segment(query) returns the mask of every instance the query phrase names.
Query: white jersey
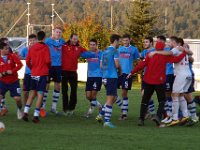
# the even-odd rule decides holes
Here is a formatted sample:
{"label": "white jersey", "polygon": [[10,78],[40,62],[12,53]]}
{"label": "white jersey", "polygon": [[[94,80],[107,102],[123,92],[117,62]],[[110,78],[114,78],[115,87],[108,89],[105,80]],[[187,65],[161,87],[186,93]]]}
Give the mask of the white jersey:
{"label": "white jersey", "polygon": [[[189,65],[188,55],[186,55],[180,62],[176,63],[174,63],[174,74],[177,76],[183,75],[189,77],[193,76],[192,75],[190,70]],[[176,48],[174,48],[171,50],[174,56],[176,56],[182,53],[181,52],[181,51]]]}

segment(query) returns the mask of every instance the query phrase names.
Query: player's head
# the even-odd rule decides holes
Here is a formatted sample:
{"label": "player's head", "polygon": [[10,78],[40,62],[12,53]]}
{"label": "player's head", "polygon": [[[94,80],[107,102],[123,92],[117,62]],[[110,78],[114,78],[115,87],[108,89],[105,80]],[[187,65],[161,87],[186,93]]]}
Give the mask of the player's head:
{"label": "player's head", "polygon": [[94,51],[97,50],[97,40],[95,39],[91,39],[89,42],[89,46],[90,50]]}
{"label": "player's head", "polygon": [[110,37],[110,42],[116,49],[119,45],[120,39],[121,37],[120,36],[116,34],[112,34]]}
{"label": "player's head", "polygon": [[1,42],[0,43],[0,49],[1,55],[8,55],[9,53],[9,47],[7,43]]}
{"label": "player's head", "polygon": [[46,35],[44,31],[39,31],[37,34],[38,41],[43,42],[44,42]]}
{"label": "player's head", "polygon": [[36,43],[37,39],[36,35],[34,34],[30,34],[28,38],[29,42],[29,46],[31,46]]}
{"label": "player's head", "polygon": [[162,41],[157,41],[155,47],[156,50],[159,51],[164,50],[165,46],[165,43]]}
{"label": "player's head", "polygon": [[124,46],[127,47],[130,45],[131,38],[129,34],[124,34],[122,37],[122,41]]}
{"label": "player's head", "polygon": [[62,34],[62,28],[59,26],[55,26],[53,30],[52,37],[53,39],[57,40],[61,38]]}
{"label": "player's head", "polygon": [[174,36],[171,36],[169,42],[169,47],[173,48],[177,46],[178,46],[178,41],[179,43],[178,37]]}
{"label": "player's head", "polygon": [[162,35],[158,35],[160,36],[157,36],[157,41],[160,41],[165,43],[166,41],[166,37]]}
{"label": "player's head", "polygon": [[149,49],[149,48],[153,47],[153,38],[151,37],[145,37],[144,42],[144,47],[145,49]]}
{"label": "player's head", "polygon": [[9,42],[8,38],[4,37],[0,39],[1,44],[2,42],[8,44],[9,46]]}
{"label": "player's head", "polygon": [[184,44],[184,40],[182,38],[178,38],[178,44],[179,46],[183,46]]}
{"label": "player's head", "polygon": [[70,36],[70,41],[72,45],[77,45],[78,43],[78,34],[74,33],[73,32]]}

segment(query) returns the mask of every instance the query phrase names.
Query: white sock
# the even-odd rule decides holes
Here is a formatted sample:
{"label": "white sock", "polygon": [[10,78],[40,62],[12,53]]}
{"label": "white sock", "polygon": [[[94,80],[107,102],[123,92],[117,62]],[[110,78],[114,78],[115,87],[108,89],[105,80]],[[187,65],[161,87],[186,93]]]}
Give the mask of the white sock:
{"label": "white sock", "polygon": [[183,117],[188,117],[188,112],[187,103],[184,97],[185,96],[180,96],[179,99],[180,110],[182,111]]}
{"label": "white sock", "polygon": [[30,109],[30,105],[25,105],[24,109],[24,113],[27,113],[28,114]]}
{"label": "white sock", "polygon": [[178,120],[179,104],[179,99],[180,98],[176,97],[171,98],[173,99],[172,104],[172,119],[174,120]]}
{"label": "white sock", "polygon": [[35,108],[34,113],[34,117],[39,117],[40,112],[40,108]]}
{"label": "white sock", "polygon": [[54,90],[53,95],[52,109],[55,110],[56,110],[58,101],[59,99],[60,92],[56,90]]}

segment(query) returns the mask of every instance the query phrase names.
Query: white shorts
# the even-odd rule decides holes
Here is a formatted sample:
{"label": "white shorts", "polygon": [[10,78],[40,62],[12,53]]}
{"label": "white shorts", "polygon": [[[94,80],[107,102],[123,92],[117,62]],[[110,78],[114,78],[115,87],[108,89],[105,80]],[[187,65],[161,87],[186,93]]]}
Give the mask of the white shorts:
{"label": "white shorts", "polygon": [[181,75],[177,76],[176,76],[173,84],[173,88],[172,93],[183,93],[187,92],[192,82],[192,77],[188,76]]}

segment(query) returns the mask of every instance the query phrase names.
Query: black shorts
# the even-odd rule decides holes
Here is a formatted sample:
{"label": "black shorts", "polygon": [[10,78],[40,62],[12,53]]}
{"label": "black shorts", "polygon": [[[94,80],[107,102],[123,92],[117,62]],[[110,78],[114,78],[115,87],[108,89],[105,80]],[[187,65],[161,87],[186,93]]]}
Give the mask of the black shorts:
{"label": "black shorts", "polygon": [[46,87],[47,81],[48,76],[31,76],[31,90],[33,90],[37,91],[42,92],[46,91]]}
{"label": "black shorts", "polygon": [[165,88],[166,92],[171,92],[173,88],[173,84],[175,79],[175,76],[172,74],[168,74],[170,75],[166,75],[166,81]]}
{"label": "black shorts", "polygon": [[101,90],[102,82],[102,78],[100,77],[88,77],[87,80],[86,84],[86,88],[85,91],[100,91]]}
{"label": "black shorts", "polygon": [[131,90],[132,84],[132,78],[127,79],[126,76],[127,78],[128,74],[124,74],[124,72],[120,77],[119,75],[118,82],[118,88],[120,89],[121,86],[123,88],[121,89],[130,90]]}
{"label": "black shorts", "polygon": [[194,75],[192,75],[192,81],[188,90],[186,93],[186,94],[190,93],[195,92],[194,83],[195,82]]}
{"label": "black shorts", "polygon": [[52,81],[59,83],[61,82],[61,77],[62,73],[61,66],[52,66],[49,71],[49,75],[47,83],[51,83],[49,82]]}
{"label": "black shorts", "polygon": [[24,75],[23,84],[23,91],[30,91],[31,83],[31,75],[30,74],[26,74]]}
{"label": "black shorts", "polygon": [[117,92],[118,80],[117,78],[105,78],[107,79],[103,79],[103,82],[105,86],[106,90],[106,95],[109,96],[117,96]]}

